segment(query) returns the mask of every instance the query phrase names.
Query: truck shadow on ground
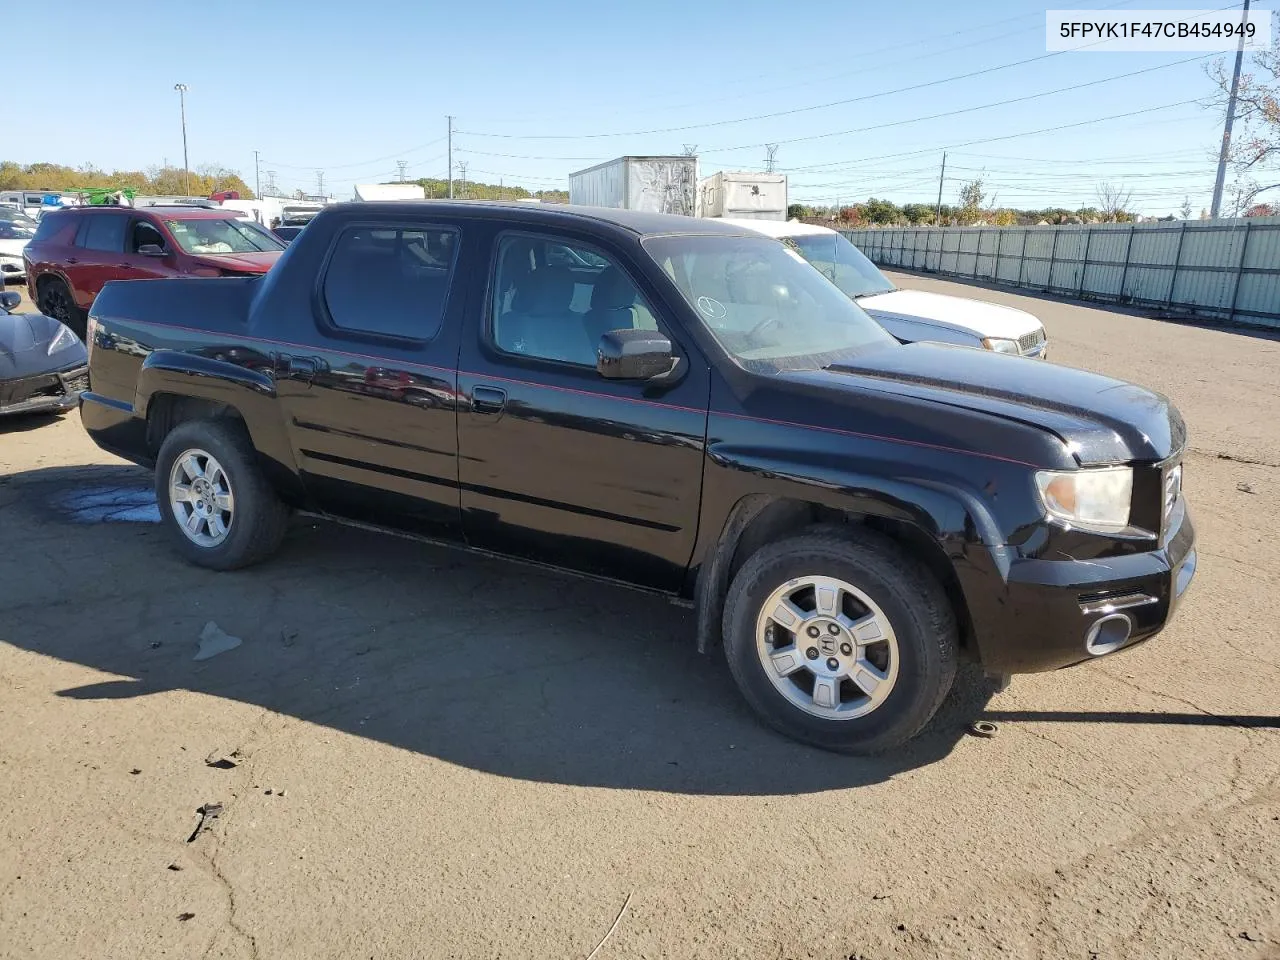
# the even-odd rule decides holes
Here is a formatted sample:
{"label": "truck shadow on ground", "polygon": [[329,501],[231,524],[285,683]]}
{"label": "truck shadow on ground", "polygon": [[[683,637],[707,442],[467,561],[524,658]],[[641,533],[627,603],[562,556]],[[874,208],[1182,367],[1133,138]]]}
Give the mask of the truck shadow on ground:
{"label": "truck shadow on ground", "polygon": [[[805,793],[877,783],[946,757],[995,692],[994,684],[967,666],[930,729],[903,749],[877,758],[848,758],[802,747],[761,726],[741,703],[719,650],[706,657],[695,652],[693,612],[633,591],[298,517],[279,556],[253,569],[219,575],[179,561],[158,524],[149,474],[134,468],[96,466],[37,470],[0,479],[0,510],[8,536],[24,547],[0,558],[0,615],[4,639],[13,645],[122,677],[56,691],[69,700],[125,700],[181,689],[232,699],[497,775],[568,784],[700,794],[761,795]],[[193,662],[198,636],[208,620],[244,642],[208,661]]]}

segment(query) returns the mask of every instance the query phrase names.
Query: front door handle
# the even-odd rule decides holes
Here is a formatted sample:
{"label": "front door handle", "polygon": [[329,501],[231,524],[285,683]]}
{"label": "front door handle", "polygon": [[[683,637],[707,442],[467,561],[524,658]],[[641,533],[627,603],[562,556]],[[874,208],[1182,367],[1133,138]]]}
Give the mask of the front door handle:
{"label": "front door handle", "polygon": [[475,386],[471,391],[472,409],[478,413],[499,413],[505,405],[507,397],[506,391],[500,388],[485,386]]}

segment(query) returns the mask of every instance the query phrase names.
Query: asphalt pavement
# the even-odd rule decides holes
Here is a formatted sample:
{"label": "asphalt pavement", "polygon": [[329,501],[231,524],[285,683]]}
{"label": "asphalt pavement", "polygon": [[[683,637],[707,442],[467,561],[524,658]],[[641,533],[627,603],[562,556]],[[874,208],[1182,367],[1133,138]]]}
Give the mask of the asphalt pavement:
{"label": "asphalt pavement", "polygon": [[[691,613],[645,595],[299,518],[278,558],[250,570],[218,575],[183,564],[163,541],[147,474],[97,450],[73,415],[0,422],[0,958],[587,958],[660,958],[1258,958],[1280,956],[1280,383],[1280,344],[1272,337],[1167,323],[1128,313],[897,274],[902,285],[997,300],[1036,312],[1049,330],[1050,359],[1151,385],[1178,403],[1191,429],[1184,484],[1200,537],[1200,571],[1173,624],[1156,640],[1102,662],[1016,680],[1002,693],[968,669],[928,732],[899,754],[874,760],[836,757],[783,740],[758,724],[737,698],[722,657],[696,654]],[[209,660],[192,660],[208,623],[243,642]],[[979,717],[998,725],[990,739],[965,733]]]}

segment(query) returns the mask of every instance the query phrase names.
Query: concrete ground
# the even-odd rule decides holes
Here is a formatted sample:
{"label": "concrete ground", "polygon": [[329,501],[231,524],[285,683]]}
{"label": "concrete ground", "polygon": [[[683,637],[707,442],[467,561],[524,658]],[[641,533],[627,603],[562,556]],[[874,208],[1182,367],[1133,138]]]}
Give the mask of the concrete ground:
{"label": "concrete ground", "polygon": [[[1201,570],[1175,621],[1159,639],[1100,664],[1019,679],[999,694],[969,671],[923,738],[890,759],[837,758],[783,740],[757,725],[736,696],[722,658],[696,655],[690,613],[645,596],[302,519],[275,560],[246,572],[216,575],[180,563],[155,526],[149,476],[92,447],[74,415],[0,424],[0,958],[158,957],[301,958],[588,957],[607,957],[932,958],[1255,958],[1280,956],[1280,849],[1280,342],[902,275],[904,285],[1010,302],[1043,317],[1053,360],[1127,378],[1170,394],[1192,431],[1184,484],[1200,534]],[[192,661],[208,620],[244,643],[208,661]],[[1000,725],[991,740],[964,734],[977,716]],[[201,830],[199,807],[222,804]]]}

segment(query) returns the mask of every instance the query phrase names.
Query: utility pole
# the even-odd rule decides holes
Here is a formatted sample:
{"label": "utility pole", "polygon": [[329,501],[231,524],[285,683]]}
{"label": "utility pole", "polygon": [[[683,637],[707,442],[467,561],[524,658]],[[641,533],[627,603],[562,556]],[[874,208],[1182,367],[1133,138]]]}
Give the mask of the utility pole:
{"label": "utility pole", "polygon": [[935,226],[940,226],[941,208],[941,203],[945,176],[946,154],[944,151],[942,161],[942,165],[939,182],[937,203],[935,211]]}
{"label": "utility pole", "polygon": [[[1220,213],[1221,203],[1237,99],[1239,81],[1242,65],[1245,37],[1242,30],[1237,50],[1226,115],[1223,135],[1210,214],[1211,218],[1217,218]],[[1247,23],[1250,4],[1250,0],[1244,0],[1242,19],[1242,24]]]}
{"label": "utility pole", "polygon": [[272,196],[277,196],[277,187],[275,181],[276,174],[277,172],[273,170],[267,170],[267,195]]}
{"label": "utility pole", "polygon": [[453,176],[452,145],[452,127],[453,115],[447,115],[448,129],[447,135],[448,139],[447,153],[448,171],[448,195],[449,199],[454,199]]}
{"label": "utility pole", "polygon": [[184,193],[190,196],[189,175],[189,168],[186,127],[185,122],[185,94],[189,88],[183,83],[177,83],[174,87],[175,91],[179,91],[182,129],[184,164]]}
{"label": "utility pole", "polygon": [[457,165],[459,170],[461,183],[460,191],[464,199],[466,195],[466,174],[468,163],[467,161],[459,161]]}
{"label": "utility pole", "polygon": [[397,160],[397,165],[399,169],[399,181],[403,184],[406,179],[406,175],[407,161],[401,160]]}
{"label": "utility pole", "polygon": [[261,196],[259,165],[259,151],[254,149],[255,161],[255,196],[260,198]]}
{"label": "utility pole", "polygon": [[324,199],[324,171],[318,169],[316,170],[317,180],[317,192],[320,197]]}
{"label": "utility pole", "polygon": [[697,144],[687,144],[683,144],[683,155],[692,157],[697,155]]}
{"label": "utility pole", "polygon": [[773,173],[775,169],[776,155],[779,145],[775,144],[766,144],[766,163],[765,172],[769,173]]}

